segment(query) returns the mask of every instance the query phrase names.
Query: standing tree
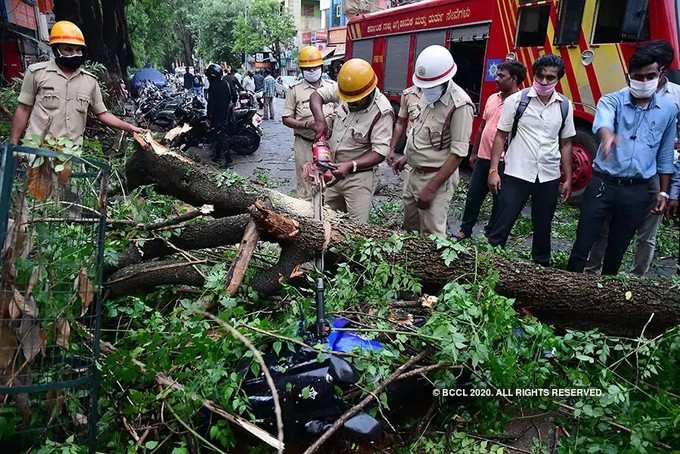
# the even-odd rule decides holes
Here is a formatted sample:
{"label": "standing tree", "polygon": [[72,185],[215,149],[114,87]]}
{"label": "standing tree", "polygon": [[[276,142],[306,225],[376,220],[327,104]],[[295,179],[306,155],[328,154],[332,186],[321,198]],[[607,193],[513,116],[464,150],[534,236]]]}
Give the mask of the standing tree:
{"label": "standing tree", "polygon": [[181,56],[182,61],[189,65],[193,65],[193,48],[194,42],[189,23],[190,17],[189,13],[191,5],[188,0],[133,0],[128,2],[126,7],[133,50],[135,55],[136,65],[141,66],[147,63],[153,63],[158,66],[169,68],[176,58]]}
{"label": "standing tree", "polygon": [[293,16],[286,10],[282,3],[276,0],[254,0],[252,4],[248,5],[244,14],[236,19],[234,33],[235,37],[234,50],[248,53],[253,53],[268,48],[273,54],[276,61],[280,62],[281,53],[284,49],[292,46],[292,42],[296,32]]}
{"label": "standing tree", "polygon": [[190,17],[191,29],[195,36],[197,54],[209,61],[226,62],[235,67],[241,66],[241,56],[234,51],[234,18],[238,16],[243,7],[241,3],[235,0],[201,0]]}
{"label": "standing tree", "polygon": [[128,28],[125,11],[125,0],[56,0],[54,4],[54,12],[57,20],[68,20],[77,24],[82,30],[85,36],[88,47],[88,57],[93,60],[104,64],[110,72],[123,77],[127,68],[132,62],[132,50],[128,36]]}

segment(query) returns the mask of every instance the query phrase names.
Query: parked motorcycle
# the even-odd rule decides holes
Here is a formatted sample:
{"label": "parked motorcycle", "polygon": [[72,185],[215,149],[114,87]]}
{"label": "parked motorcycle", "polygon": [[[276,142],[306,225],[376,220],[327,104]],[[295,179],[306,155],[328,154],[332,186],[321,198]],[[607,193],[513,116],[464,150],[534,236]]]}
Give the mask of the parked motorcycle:
{"label": "parked motorcycle", "polygon": [[256,100],[254,92],[244,90],[239,92],[236,109],[256,109]]}
{"label": "parked motorcycle", "polygon": [[225,128],[215,128],[210,125],[207,116],[194,109],[188,109],[184,106],[176,112],[177,118],[182,120],[178,124],[186,124],[191,127],[186,131],[175,136],[171,141],[171,145],[182,149],[190,147],[195,147],[205,144],[214,144],[221,139],[231,152],[240,155],[249,155],[256,151],[259,147],[263,133],[261,127],[262,119],[255,109],[251,108],[243,109],[236,109],[231,112],[230,120]]}

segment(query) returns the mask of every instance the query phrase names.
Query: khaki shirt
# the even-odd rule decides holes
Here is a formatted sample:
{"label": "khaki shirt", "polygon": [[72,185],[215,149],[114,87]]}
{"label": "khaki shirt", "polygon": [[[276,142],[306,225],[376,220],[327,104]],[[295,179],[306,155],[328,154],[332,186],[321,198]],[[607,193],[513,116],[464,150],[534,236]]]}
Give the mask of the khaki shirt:
{"label": "khaki shirt", "polygon": [[[383,156],[387,156],[389,152],[389,146],[392,136],[394,112],[387,98],[376,88],[373,100],[367,109],[352,113],[345,102],[336,108],[334,121],[331,136],[328,141],[329,146],[334,154],[334,159],[339,162],[357,159],[366,152],[373,151]],[[316,91],[325,103],[334,102],[340,102],[336,87],[325,87]]]}
{"label": "khaki shirt", "polygon": [[398,117],[410,120],[415,119],[419,110],[418,108],[422,95],[421,90],[414,85],[403,90],[400,102],[400,108],[398,113]]}
{"label": "khaki shirt", "polygon": [[57,65],[53,59],[48,62],[41,62],[29,66],[26,71],[18,100],[22,104],[33,107],[26,132],[27,137],[34,135],[56,138],[64,137],[81,144],[86,125],[88,109],[91,107],[94,113],[98,115],[107,111],[96,76],[80,68],[68,77]]}
{"label": "khaki shirt", "polygon": [[[286,90],[286,94],[282,117],[291,117],[295,119],[305,121],[314,119],[310,108],[309,100],[312,94],[318,89],[304,80],[296,83]],[[332,120],[336,106],[335,104],[330,103],[323,106],[323,110],[329,129],[332,127]],[[295,128],[294,134],[309,140],[315,140],[315,133],[313,129],[309,128]],[[334,90],[337,90],[337,85],[334,81],[330,80],[321,79],[319,88],[330,87]]]}
{"label": "khaki shirt", "polygon": [[432,105],[426,106],[422,98],[414,109],[413,117],[409,114],[411,126],[407,134],[406,154],[409,165],[416,167],[441,167],[452,153],[460,157],[467,157],[474,113],[474,108],[470,98],[461,87],[450,81],[442,97]]}

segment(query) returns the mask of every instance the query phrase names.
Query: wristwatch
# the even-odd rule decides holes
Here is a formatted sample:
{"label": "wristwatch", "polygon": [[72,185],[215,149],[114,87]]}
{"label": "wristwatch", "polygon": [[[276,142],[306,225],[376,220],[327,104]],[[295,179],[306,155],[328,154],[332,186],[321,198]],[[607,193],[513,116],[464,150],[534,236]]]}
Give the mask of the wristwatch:
{"label": "wristwatch", "polygon": [[671,198],[670,197],[668,193],[664,192],[659,192],[659,195],[667,199]]}
{"label": "wristwatch", "polygon": [[489,170],[488,174],[491,175],[498,172],[497,169],[493,168]]}
{"label": "wristwatch", "polygon": [[352,169],[352,173],[356,173],[357,171],[357,163],[354,159],[352,162],[353,167]]}

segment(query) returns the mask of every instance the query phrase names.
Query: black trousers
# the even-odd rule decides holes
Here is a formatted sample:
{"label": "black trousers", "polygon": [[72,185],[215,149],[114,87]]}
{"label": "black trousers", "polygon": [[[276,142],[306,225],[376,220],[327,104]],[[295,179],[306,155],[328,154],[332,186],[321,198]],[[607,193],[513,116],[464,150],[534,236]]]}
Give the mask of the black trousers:
{"label": "black trousers", "polygon": [[515,223],[527,201],[530,195],[532,200],[531,216],[533,229],[532,250],[532,257],[534,262],[549,267],[551,255],[551,226],[558,199],[560,180],[558,179],[541,183],[537,181],[532,183],[504,174],[498,200],[498,211],[496,220],[488,237],[489,243],[495,246],[499,245],[504,247]]}
{"label": "black trousers", "polygon": [[577,236],[569,259],[568,270],[582,273],[590,251],[594,243],[598,238],[603,224],[611,216],[609,235],[602,268],[602,275],[614,275],[618,273],[624,255],[638,227],[643,223],[655,196],[648,189],[648,184],[621,185],[599,176],[594,175],[584,195],[577,231]]}
{"label": "black trousers", "polygon": [[[462,221],[460,227],[460,231],[466,236],[470,236],[478,219],[482,204],[489,191],[488,184],[488,174],[490,167],[490,160],[478,158],[471,175]],[[497,216],[498,206],[498,195],[493,195],[493,202],[491,216],[485,227],[485,234],[488,236]],[[499,162],[499,172],[502,177],[504,166],[504,162]]]}

